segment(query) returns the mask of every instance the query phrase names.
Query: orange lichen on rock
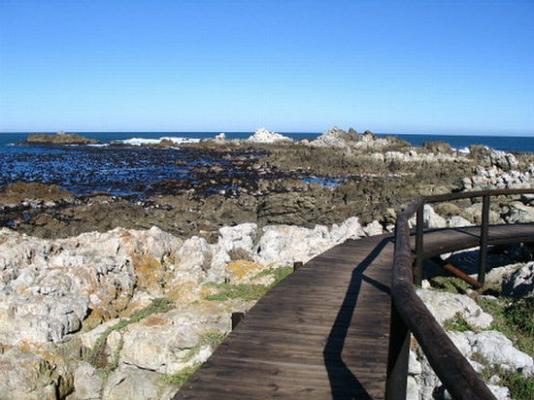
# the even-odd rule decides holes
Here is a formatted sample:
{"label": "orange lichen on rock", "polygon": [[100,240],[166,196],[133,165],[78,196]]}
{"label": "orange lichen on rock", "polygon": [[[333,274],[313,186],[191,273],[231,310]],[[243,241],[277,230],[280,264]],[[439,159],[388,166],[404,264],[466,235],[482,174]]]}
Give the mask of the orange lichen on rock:
{"label": "orange lichen on rock", "polygon": [[230,276],[230,283],[244,283],[248,282],[252,279],[264,268],[262,265],[246,260],[237,260],[227,264],[226,268]]}
{"label": "orange lichen on rock", "polygon": [[132,257],[133,265],[137,279],[137,287],[140,289],[151,290],[149,289],[161,288],[162,283],[165,273],[164,268],[159,260],[148,254],[134,254]]}

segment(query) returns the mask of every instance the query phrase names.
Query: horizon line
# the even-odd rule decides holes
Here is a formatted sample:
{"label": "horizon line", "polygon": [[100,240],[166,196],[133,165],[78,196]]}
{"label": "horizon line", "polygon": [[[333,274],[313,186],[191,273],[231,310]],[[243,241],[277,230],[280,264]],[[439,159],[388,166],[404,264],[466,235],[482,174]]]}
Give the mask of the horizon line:
{"label": "horizon line", "polygon": [[[211,133],[216,134],[223,133],[254,133],[256,130],[218,130],[214,131],[206,130],[141,130],[137,131],[121,130],[65,130],[64,133],[70,133],[79,134],[88,133],[131,134],[158,133],[166,134],[171,133],[193,134],[206,133]],[[534,137],[534,132],[518,133],[501,133],[497,132],[485,133],[443,133],[421,132],[404,133],[400,132],[376,132],[366,129],[375,134],[382,135],[390,135],[392,136],[399,135],[403,136],[408,135],[414,135],[421,136],[425,135],[432,136],[454,136],[477,137],[518,137],[529,138]],[[54,134],[62,131],[49,130],[0,130],[0,134]],[[275,132],[287,134],[305,135],[306,134],[321,134],[326,131],[296,131],[272,130]],[[366,131],[356,131],[361,134]]]}

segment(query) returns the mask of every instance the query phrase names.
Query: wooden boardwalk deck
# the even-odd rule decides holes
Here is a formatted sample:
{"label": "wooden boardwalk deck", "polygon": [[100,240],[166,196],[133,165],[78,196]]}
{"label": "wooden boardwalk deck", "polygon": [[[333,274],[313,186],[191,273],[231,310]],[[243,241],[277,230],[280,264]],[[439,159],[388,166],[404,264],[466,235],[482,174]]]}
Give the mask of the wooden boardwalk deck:
{"label": "wooden boardwalk deck", "polygon": [[[385,399],[391,315],[391,298],[389,293],[394,246],[391,234],[356,240],[349,240],[316,257],[280,284],[259,301],[213,355],[194,375],[175,396],[174,400],[197,399],[230,400],[251,399]],[[425,252],[429,255],[477,246],[479,228],[444,229],[425,233]],[[490,229],[490,243],[517,241],[534,241],[534,223],[525,225],[495,226]]]}

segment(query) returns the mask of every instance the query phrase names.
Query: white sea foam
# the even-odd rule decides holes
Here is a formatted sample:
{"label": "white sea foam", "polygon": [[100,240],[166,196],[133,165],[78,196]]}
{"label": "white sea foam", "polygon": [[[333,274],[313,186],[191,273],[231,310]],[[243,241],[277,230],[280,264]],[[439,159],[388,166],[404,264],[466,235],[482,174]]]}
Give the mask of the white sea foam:
{"label": "white sea foam", "polygon": [[197,143],[201,140],[196,138],[174,137],[161,137],[157,139],[137,138],[132,138],[120,141],[120,143],[135,146],[151,145],[155,145],[159,144],[163,140],[167,140],[172,142],[177,145],[188,143]]}
{"label": "white sea foam", "polygon": [[108,143],[98,143],[96,144],[89,144],[86,146],[90,147],[94,147],[98,148],[110,146],[109,145]]}
{"label": "white sea foam", "polygon": [[[467,147],[462,148],[457,150],[459,153],[466,154],[470,154],[470,150],[469,147],[465,146]],[[455,150],[457,149],[453,149]]]}

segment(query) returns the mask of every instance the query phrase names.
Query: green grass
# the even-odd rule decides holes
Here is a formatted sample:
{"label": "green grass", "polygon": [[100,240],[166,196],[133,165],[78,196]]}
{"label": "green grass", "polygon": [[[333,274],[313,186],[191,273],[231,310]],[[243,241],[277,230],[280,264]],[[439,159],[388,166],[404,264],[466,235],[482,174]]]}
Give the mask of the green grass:
{"label": "green grass", "polygon": [[534,318],[533,314],[534,310],[534,298],[523,298],[512,302],[505,310],[505,317],[507,321],[523,334],[529,336],[534,337]]}
{"label": "green grass", "polygon": [[503,370],[503,368],[496,366],[492,366],[490,367],[486,367],[481,373],[482,378],[486,381],[490,379],[492,376],[496,375],[500,377],[500,381],[497,385],[507,387],[513,400],[530,400],[534,399],[534,377],[526,378],[519,372]]}
{"label": "green grass", "polygon": [[197,344],[188,351],[184,358],[187,361],[191,360],[200,350],[203,347],[210,346],[213,351],[220,345],[226,336],[222,333],[218,331],[208,331],[201,335]]}
{"label": "green grass", "polygon": [[96,368],[103,369],[108,372],[112,371],[117,367],[119,359],[120,351],[122,347],[122,340],[118,349],[113,356],[111,364],[108,361],[108,357],[106,353],[106,345],[109,335],[114,331],[118,331],[123,329],[130,324],[141,321],[143,319],[155,313],[163,313],[168,311],[174,307],[174,303],[172,300],[164,298],[157,298],[152,301],[150,305],[132,314],[130,318],[124,319],[109,327],[98,337],[93,348],[86,357],[87,361]]}
{"label": "green grass", "polygon": [[132,314],[128,320],[128,324],[137,322],[155,313],[164,313],[168,311],[174,307],[175,302],[169,299],[165,298],[157,298],[152,301],[150,305]]}
{"label": "green grass", "polygon": [[431,286],[438,289],[442,291],[448,292],[456,294],[465,294],[470,286],[468,283],[459,278],[455,277],[449,277],[437,276],[430,279]]}
{"label": "green grass", "polygon": [[174,384],[178,386],[182,386],[196,371],[199,368],[200,364],[191,367],[187,367],[183,369],[179,372],[175,374],[171,375],[164,375],[162,378],[164,382],[170,384]]}
{"label": "green grass", "polygon": [[533,303],[534,299],[526,299],[510,301],[509,299],[500,298],[495,300],[483,299],[479,299],[479,304],[484,311],[492,315],[494,320],[490,328],[501,332],[506,336],[513,341],[515,346],[520,350],[534,357],[534,332],[533,327],[534,321],[532,315]]}
{"label": "green grass", "polygon": [[207,300],[214,301],[224,301],[236,299],[251,300],[257,300],[266,294],[269,289],[268,287],[262,285],[248,284],[242,284],[234,285],[226,283],[216,285],[218,292],[210,295],[206,297]]}
{"label": "green grass", "polygon": [[257,300],[264,296],[268,291],[279,283],[292,273],[292,267],[280,267],[282,268],[268,269],[260,272],[254,277],[256,278],[271,275],[275,278],[272,284],[268,286],[255,284],[230,284],[226,283],[214,285],[218,290],[217,293],[207,296],[206,299],[212,301],[224,301],[236,299],[249,300]]}
{"label": "green grass", "polygon": [[457,331],[461,332],[470,331],[474,330],[471,327],[459,313],[453,318],[445,321],[443,325],[444,329],[450,331]]}

